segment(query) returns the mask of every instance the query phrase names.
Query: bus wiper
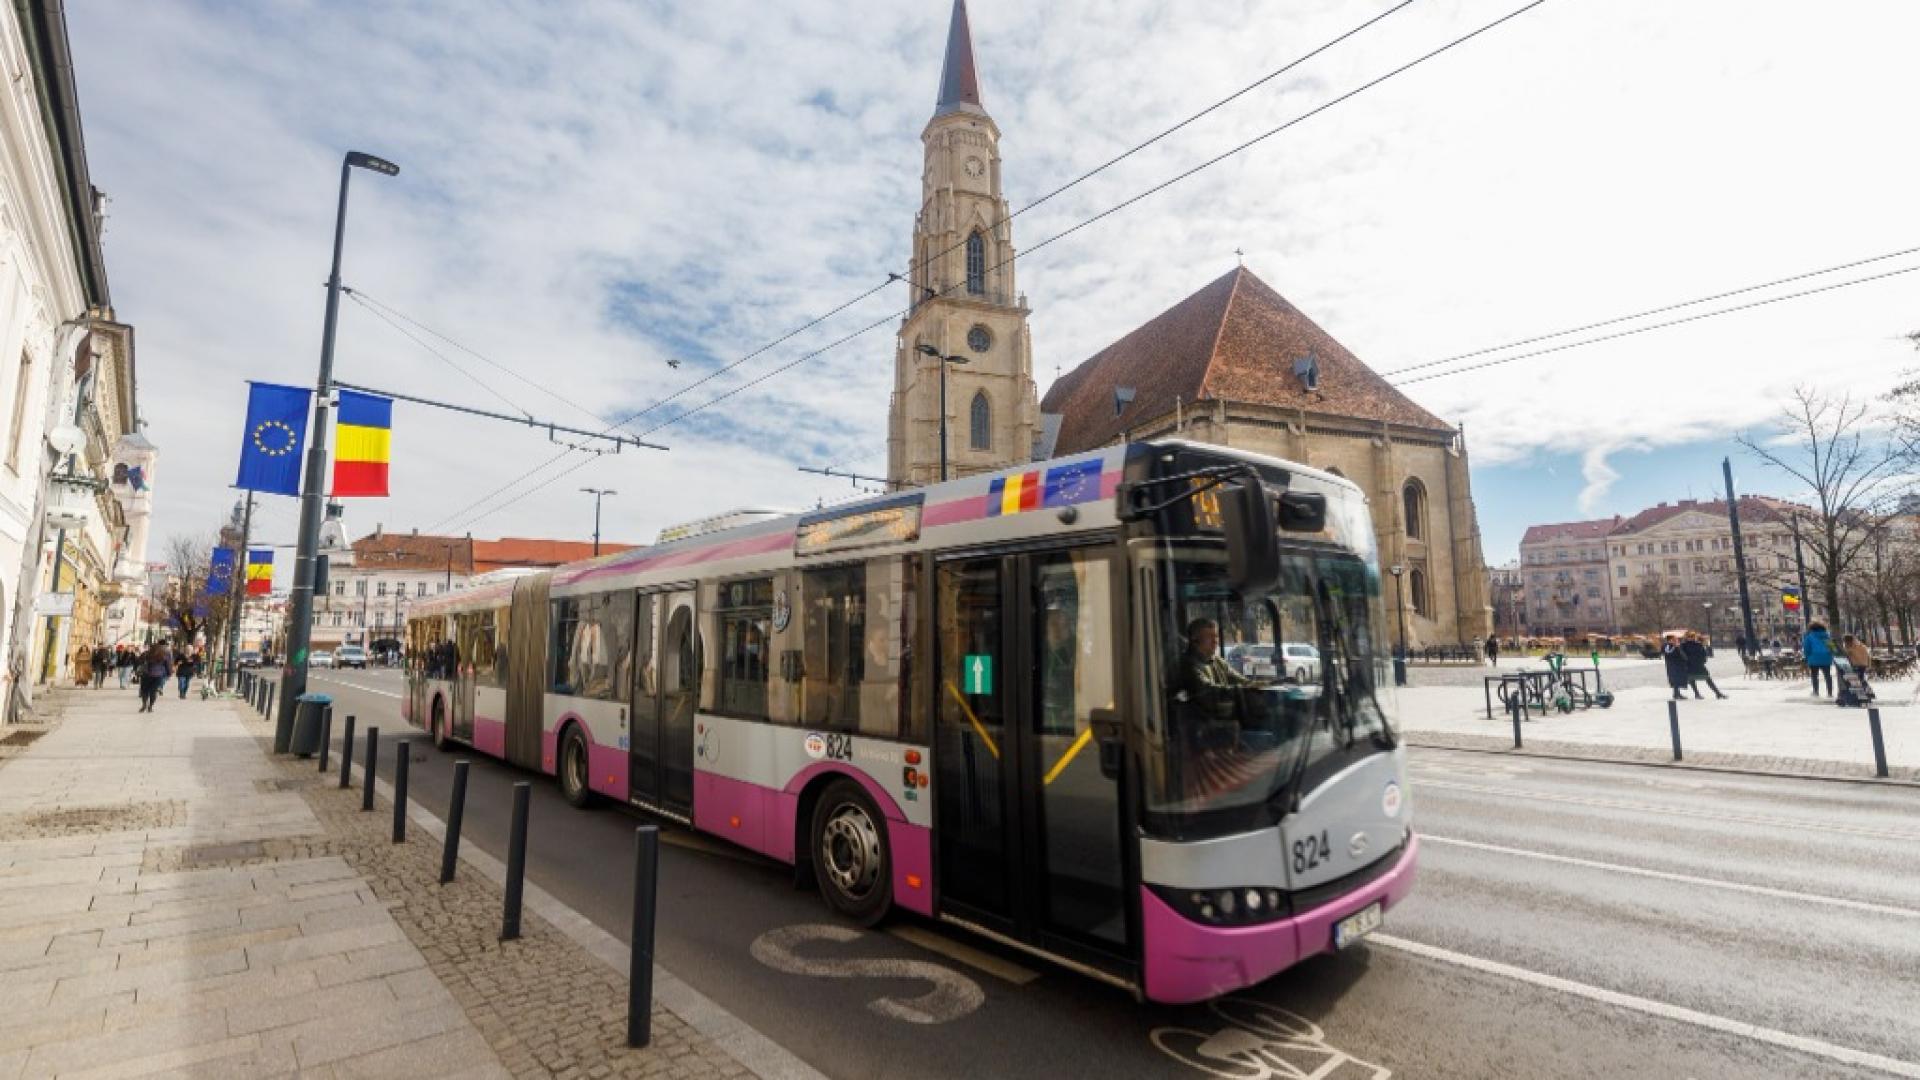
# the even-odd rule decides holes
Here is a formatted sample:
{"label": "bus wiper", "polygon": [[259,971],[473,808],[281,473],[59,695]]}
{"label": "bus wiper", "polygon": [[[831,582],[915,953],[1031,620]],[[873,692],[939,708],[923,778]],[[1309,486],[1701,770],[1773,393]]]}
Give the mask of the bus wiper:
{"label": "bus wiper", "polygon": [[[1121,509],[1118,516],[1124,521],[1133,521],[1152,516],[1183,500],[1233,479],[1257,474],[1251,465],[1237,464],[1211,466],[1169,476],[1148,479],[1122,485],[1120,493]],[[1194,481],[1199,481],[1156,503],[1141,506],[1141,495],[1147,489],[1162,485]]]}

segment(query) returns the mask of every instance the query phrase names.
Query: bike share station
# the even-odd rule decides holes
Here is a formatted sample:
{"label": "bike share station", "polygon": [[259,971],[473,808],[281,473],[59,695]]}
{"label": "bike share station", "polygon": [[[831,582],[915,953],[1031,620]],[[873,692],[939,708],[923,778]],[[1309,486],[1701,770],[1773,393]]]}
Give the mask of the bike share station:
{"label": "bike share station", "polygon": [[1609,708],[1614,700],[1612,693],[1604,689],[1597,655],[1591,667],[1569,668],[1564,654],[1550,653],[1545,656],[1547,670],[1529,670],[1485,676],[1483,680],[1487,719],[1493,719],[1493,703],[1496,696],[1513,723],[1515,748],[1522,747],[1521,723],[1533,719],[1532,713],[1547,714],[1553,712],[1568,714],[1576,709]]}

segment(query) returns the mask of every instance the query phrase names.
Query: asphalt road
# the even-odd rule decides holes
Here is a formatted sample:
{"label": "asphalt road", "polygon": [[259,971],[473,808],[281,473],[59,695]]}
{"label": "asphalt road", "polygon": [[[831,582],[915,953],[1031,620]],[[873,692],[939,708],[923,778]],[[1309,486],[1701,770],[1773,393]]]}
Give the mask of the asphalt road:
{"label": "asphalt road", "polygon": [[[796,887],[789,869],[673,825],[666,830],[656,954],[664,966],[831,1077],[1316,1077],[1819,1077],[1920,1076],[1920,795],[1915,789],[1418,750],[1414,762],[1415,823],[1426,843],[1417,890],[1363,946],[1311,961],[1223,1004],[1174,1008],[1142,1004],[1103,984],[914,917],[897,917],[880,932],[840,930],[813,891]],[[573,811],[550,782],[534,776],[529,872],[534,881],[624,941],[633,814],[615,807]],[[465,840],[503,858],[512,783],[525,773],[472,756]],[[383,745],[408,728],[399,718],[397,672],[315,673],[343,713],[381,727]],[[412,798],[444,816],[454,754],[431,750],[420,736],[411,772]],[[393,751],[383,750],[379,767],[390,779]]]}

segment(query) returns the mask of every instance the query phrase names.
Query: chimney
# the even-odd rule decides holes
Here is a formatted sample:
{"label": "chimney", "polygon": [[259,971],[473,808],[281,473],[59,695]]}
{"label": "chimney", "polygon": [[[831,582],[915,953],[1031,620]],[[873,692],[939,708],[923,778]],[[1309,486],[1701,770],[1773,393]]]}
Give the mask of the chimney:
{"label": "chimney", "polygon": [[377,539],[381,537],[383,527],[381,523],[377,522],[373,536]]}

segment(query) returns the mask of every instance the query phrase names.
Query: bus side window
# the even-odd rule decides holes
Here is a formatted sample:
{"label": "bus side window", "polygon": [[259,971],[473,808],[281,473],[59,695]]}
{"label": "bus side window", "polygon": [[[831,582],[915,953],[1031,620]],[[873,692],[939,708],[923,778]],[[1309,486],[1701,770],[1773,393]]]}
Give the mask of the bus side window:
{"label": "bus side window", "polygon": [[551,601],[551,638],[549,648],[549,669],[548,688],[550,693],[568,695],[577,693],[571,680],[571,654],[575,632],[579,621],[579,600],[569,597]]}

